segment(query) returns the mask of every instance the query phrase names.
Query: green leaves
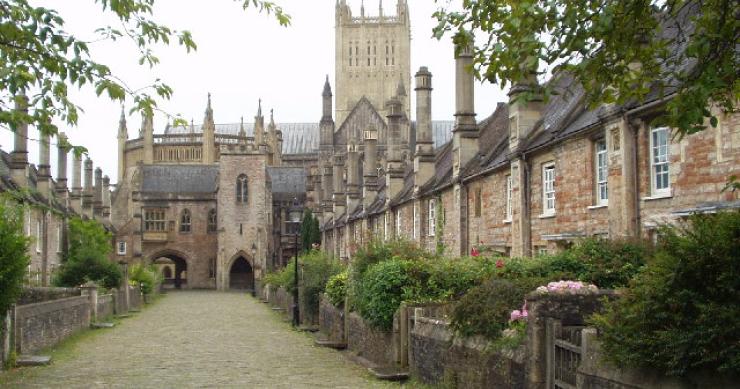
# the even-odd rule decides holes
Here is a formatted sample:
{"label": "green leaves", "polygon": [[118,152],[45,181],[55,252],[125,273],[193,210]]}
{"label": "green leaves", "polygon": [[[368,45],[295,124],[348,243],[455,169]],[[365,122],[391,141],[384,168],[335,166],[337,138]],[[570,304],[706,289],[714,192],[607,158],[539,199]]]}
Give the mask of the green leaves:
{"label": "green leaves", "polygon": [[[740,59],[735,51],[740,25],[733,2],[722,0],[710,0],[701,2],[642,0],[545,0],[521,2],[517,0],[482,0],[478,1],[464,1],[462,11],[442,9],[433,15],[439,21],[433,32],[436,39],[452,32],[454,42],[464,41],[466,36],[485,34],[489,38],[475,48],[474,58],[476,75],[502,87],[526,81],[549,70],[571,72],[584,87],[591,107],[606,103],[623,104],[670,96],[663,120],[664,124],[677,128],[680,136],[703,130],[707,124],[717,126],[716,114],[710,108],[714,106],[731,113],[740,97],[740,83],[737,78]],[[549,95],[554,85],[546,84],[544,93]],[[685,68],[685,63],[696,63],[695,68]],[[650,95],[655,89],[660,93],[657,97]],[[686,47],[683,52],[676,47]]]}

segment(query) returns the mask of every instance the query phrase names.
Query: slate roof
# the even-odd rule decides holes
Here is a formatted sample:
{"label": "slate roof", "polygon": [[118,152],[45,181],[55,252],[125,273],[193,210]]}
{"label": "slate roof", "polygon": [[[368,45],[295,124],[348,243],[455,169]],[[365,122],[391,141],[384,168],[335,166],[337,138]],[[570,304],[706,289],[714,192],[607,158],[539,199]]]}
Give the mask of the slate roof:
{"label": "slate roof", "polygon": [[150,193],[204,193],[211,194],[216,192],[218,177],[218,167],[206,165],[144,165],[141,172],[142,176],[141,192]]}
{"label": "slate roof", "polygon": [[283,193],[285,194],[306,193],[306,183],[307,179],[305,169],[301,167],[268,167],[267,171],[272,183],[272,193],[274,194]]}

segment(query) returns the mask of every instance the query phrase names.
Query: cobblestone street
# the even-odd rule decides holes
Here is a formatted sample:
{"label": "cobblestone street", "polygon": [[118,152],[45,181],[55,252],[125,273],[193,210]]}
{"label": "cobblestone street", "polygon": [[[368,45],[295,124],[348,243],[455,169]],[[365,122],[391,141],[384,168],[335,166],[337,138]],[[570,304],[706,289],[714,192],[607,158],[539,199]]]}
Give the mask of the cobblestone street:
{"label": "cobblestone street", "polygon": [[57,387],[61,388],[80,387],[172,388],[185,387],[295,388],[365,388],[398,386],[377,381],[370,377],[365,369],[349,361],[341,353],[328,349],[313,347],[311,337],[294,331],[265,305],[245,294],[210,292],[178,292],[169,294],[153,305],[132,317],[124,320],[115,328],[83,337],[74,343],[69,353],[47,367],[24,369],[0,374],[0,387]]}

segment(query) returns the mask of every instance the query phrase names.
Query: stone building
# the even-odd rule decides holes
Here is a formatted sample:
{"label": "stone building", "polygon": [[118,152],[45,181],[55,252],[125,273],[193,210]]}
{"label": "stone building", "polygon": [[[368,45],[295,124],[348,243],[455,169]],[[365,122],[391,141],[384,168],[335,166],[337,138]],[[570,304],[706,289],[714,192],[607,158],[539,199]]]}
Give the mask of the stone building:
{"label": "stone building", "polygon": [[[677,140],[674,130],[657,124],[673,91],[666,90],[664,99],[656,88],[644,102],[588,108],[583,87],[567,74],[555,74],[548,82],[558,92],[547,101],[537,95],[539,88],[536,79],[511,87],[508,102],[497,103],[495,111],[479,122],[473,107],[474,77],[465,70],[473,63],[470,51],[462,48],[456,56],[456,112],[450,140],[436,148],[431,102],[432,74],[423,66],[415,76],[416,122],[412,127],[408,113],[408,98],[402,77],[394,96],[384,96],[383,111],[376,111],[369,97],[363,95],[347,114],[344,101],[353,97],[371,82],[363,78],[345,87],[353,91],[344,92],[338,81],[336,117],[345,119],[335,128],[331,110],[331,90],[326,83],[320,141],[320,184],[316,211],[322,211],[324,223],[322,237],[324,248],[344,260],[369,239],[409,239],[431,250],[440,248],[452,255],[467,255],[475,245],[515,257],[559,251],[582,237],[653,237],[659,224],[672,222],[695,212],[714,212],[721,209],[740,208],[738,193],[723,190],[729,177],[740,173],[740,120],[737,113],[724,114],[718,111],[719,125]],[[337,80],[344,79],[352,53],[345,46],[337,51]],[[364,18],[364,10],[360,18],[350,18],[363,29],[383,19]],[[338,3],[338,21],[347,20],[344,1]],[[678,15],[681,26],[691,9],[687,9]],[[665,34],[677,34],[676,25],[665,27]],[[535,97],[526,101],[516,97],[533,92]],[[338,34],[346,27],[338,22]]]}
{"label": "stone building", "polygon": [[[52,141],[49,135],[41,135],[38,141],[39,153],[38,165],[30,164],[28,158],[29,129],[27,124],[22,124],[14,128],[14,148],[10,154],[0,149],[0,192],[6,195],[8,200],[24,208],[24,231],[31,241],[28,252],[30,259],[26,284],[40,286],[48,286],[68,249],[68,222],[71,217],[99,220],[106,228],[110,229],[111,200],[110,181],[100,168],[93,170],[93,162],[88,157],[84,162],[84,185],[83,181],[83,156],[73,156],[71,189],[68,185],[67,172],[70,148],[64,133],[60,133],[56,139],[57,159],[57,171],[56,180],[52,175],[50,164]],[[15,109],[27,110],[21,97]]]}

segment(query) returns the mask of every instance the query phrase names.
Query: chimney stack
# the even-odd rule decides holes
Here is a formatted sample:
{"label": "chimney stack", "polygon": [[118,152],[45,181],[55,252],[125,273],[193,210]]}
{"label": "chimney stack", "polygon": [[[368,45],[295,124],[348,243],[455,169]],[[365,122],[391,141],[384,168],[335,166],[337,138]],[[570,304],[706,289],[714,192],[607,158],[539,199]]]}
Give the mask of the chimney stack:
{"label": "chimney stack", "polygon": [[386,104],[389,137],[388,156],[386,175],[387,200],[393,200],[399,194],[403,187],[404,173],[404,168],[401,153],[401,121],[403,113],[401,101],[394,97],[389,100]]}
{"label": "chimney stack", "polygon": [[78,215],[83,216],[82,207],[82,155],[73,155],[73,173],[72,182],[71,205],[72,208]]}
{"label": "chimney stack", "polygon": [[473,54],[470,46],[461,47],[457,45],[456,50],[456,118],[453,130],[453,176],[457,177],[462,169],[473,157],[478,152],[477,141],[479,134],[475,118],[474,105],[474,77],[472,73]]}
{"label": "chimney stack", "polygon": [[82,197],[82,203],[83,213],[85,217],[92,218],[93,216],[93,163],[91,159],[87,158],[84,165],[85,173],[84,177],[85,177],[84,187]]}
{"label": "chimney stack", "polygon": [[102,218],[103,196],[102,168],[97,167],[94,172],[94,177],[93,200],[93,214],[96,219]]}
{"label": "chimney stack", "polygon": [[[20,187],[24,188],[28,187],[28,151],[27,147],[28,127],[26,120],[22,120],[18,125],[12,127],[15,134],[14,139],[14,149],[11,155],[11,177]],[[28,115],[28,98],[24,95],[19,96],[15,96],[15,110],[23,115]]]}
{"label": "chimney stack", "polygon": [[65,207],[69,207],[69,194],[67,184],[67,170],[69,146],[66,134],[62,132],[58,134],[57,155],[58,159],[57,166],[57,181],[56,188],[57,194],[60,200]]}
{"label": "chimney stack", "polygon": [[416,130],[416,145],[414,167],[414,191],[418,194],[419,188],[431,179],[434,174],[434,150],[432,120],[431,121],[432,103],[431,97],[432,87],[432,74],[428,71],[427,67],[421,67],[416,74],[416,119],[417,123]]}
{"label": "chimney stack", "polygon": [[103,177],[102,206],[102,217],[110,222],[111,212],[111,198],[110,183],[110,179],[107,175]]}
{"label": "chimney stack", "polygon": [[50,135],[47,133],[40,133],[39,152],[39,162],[37,174],[37,190],[48,200],[50,200],[52,191],[51,184],[50,150]]}
{"label": "chimney stack", "polygon": [[371,124],[364,132],[364,152],[363,175],[363,206],[366,211],[375,199],[377,194],[378,167],[377,160],[377,144],[378,132],[376,127]]}

